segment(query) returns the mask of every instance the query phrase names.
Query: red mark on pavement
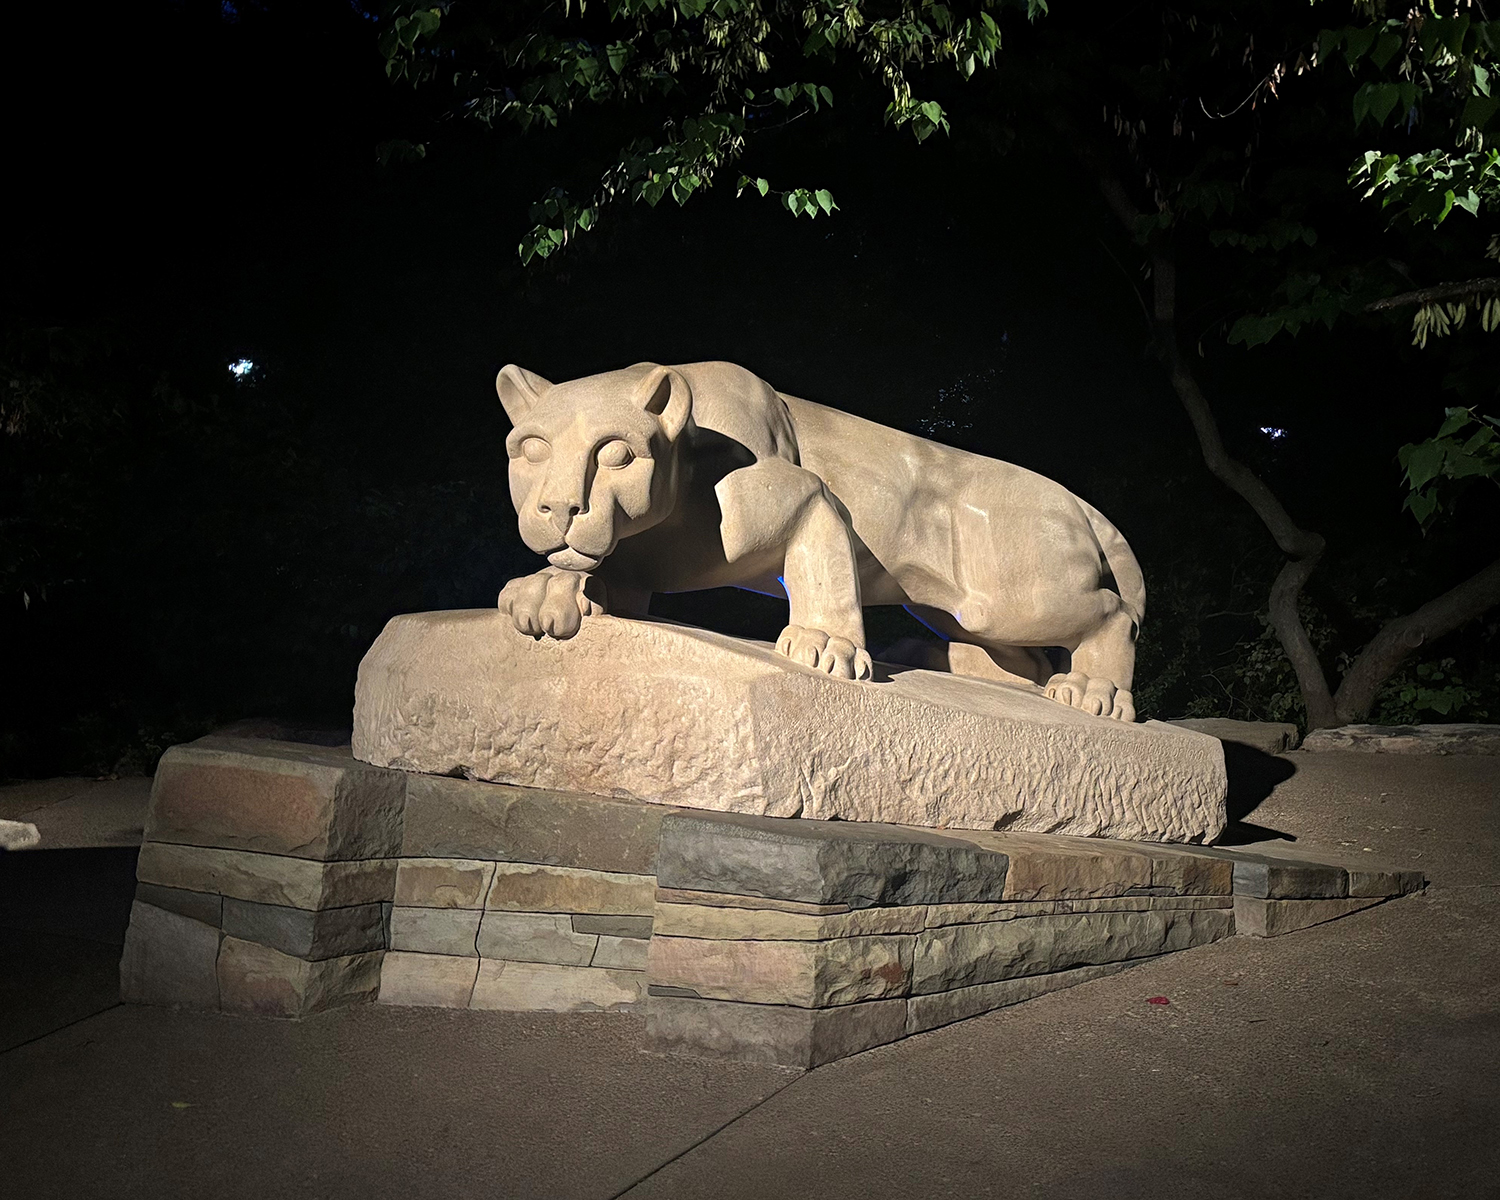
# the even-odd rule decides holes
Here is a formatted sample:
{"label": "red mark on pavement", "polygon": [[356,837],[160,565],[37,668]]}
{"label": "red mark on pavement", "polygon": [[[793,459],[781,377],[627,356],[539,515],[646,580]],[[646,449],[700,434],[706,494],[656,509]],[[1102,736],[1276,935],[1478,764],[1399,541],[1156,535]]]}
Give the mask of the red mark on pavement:
{"label": "red mark on pavement", "polygon": [[1169,998],[1162,996],[1155,996],[1147,999],[1147,1003],[1154,1005],[1166,1005],[1170,1004]]}

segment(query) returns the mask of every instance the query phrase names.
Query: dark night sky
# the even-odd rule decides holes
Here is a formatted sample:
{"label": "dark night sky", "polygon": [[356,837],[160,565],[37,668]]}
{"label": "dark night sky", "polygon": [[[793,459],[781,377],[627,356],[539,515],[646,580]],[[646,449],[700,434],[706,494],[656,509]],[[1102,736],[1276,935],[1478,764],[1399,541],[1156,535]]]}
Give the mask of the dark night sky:
{"label": "dark night sky", "polygon": [[[528,205],[581,150],[567,135],[527,139],[444,129],[426,162],[382,170],[373,160],[377,140],[420,131],[420,106],[381,76],[372,23],[340,0],[246,5],[235,22],[217,4],[156,2],[122,6],[32,5],[6,19],[27,67],[6,77],[12,210],[0,298],[7,321],[108,327],[187,390],[212,390],[231,405],[274,404],[299,466],[356,496],[465,485],[463,523],[403,526],[421,553],[383,541],[379,522],[331,521],[305,546],[278,532],[287,562],[260,548],[248,585],[222,565],[238,547],[158,527],[140,546],[180,594],[206,578],[193,620],[254,626],[213,652],[217,691],[184,682],[195,658],[142,615],[83,599],[51,629],[27,625],[30,670],[45,675],[47,656],[119,643],[120,668],[96,687],[126,725],[140,717],[128,697],[149,676],[163,724],[174,708],[229,718],[278,706],[290,715],[337,716],[358,656],[386,617],[405,608],[488,604],[506,575],[527,568],[504,491],[504,421],[491,381],[507,360],[561,379],[640,361],[739,360],[782,389],[917,431],[947,419],[945,439],[1048,473],[1109,512],[1152,573],[1236,546],[1263,572],[1276,564],[1263,533],[1201,468],[1189,429],[1145,343],[1129,280],[1099,242],[1105,223],[1088,188],[1020,155],[981,173],[961,136],[920,145],[872,120],[836,126],[827,144],[770,144],[753,170],[830,186],[843,209],[833,220],[794,221],[772,203],[719,189],[686,208],[620,209],[563,257],[526,273],[514,259]],[[1390,361],[1376,338],[1350,335],[1335,354],[1314,338],[1249,354],[1215,344],[1201,364],[1231,447],[1273,478],[1308,521],[1344,531],[1346,547],[1416,545],[1415,527],[1400,514],[1394,448],[1430,432],[1440,402],[1408,403],[1432,381]],[[386,593],[344,572],[354,634],[322,667],[327,684],[298,690],[263,664],[289,634],[249,616],[263,587],[267,605],[303,604],[272,579],[331,552],[377,562],[394,582]],[[125,437],[141,464],[130,490],[162,489],[148,519],[166,527],[203,502],[180,462]],[[245,506],[277,508],[274,470],[243,492]],[[243,357],[259,364],[254,398],[228,378],[226,364]],[[775,618],[750,604],[742,629]],[[1290,430],[1273,444],[1260,426]]]}

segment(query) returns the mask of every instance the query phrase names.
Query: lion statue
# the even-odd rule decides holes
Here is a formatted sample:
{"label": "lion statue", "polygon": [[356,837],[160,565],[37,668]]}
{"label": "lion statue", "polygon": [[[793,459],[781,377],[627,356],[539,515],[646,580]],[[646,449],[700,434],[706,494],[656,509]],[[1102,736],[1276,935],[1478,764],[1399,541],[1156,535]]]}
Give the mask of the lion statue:
{"label": "lion statue", "polygon": [[[861,605],[900,605],[949,643],[948,665],[955,673],[1038,684],[1049,698],[1092,714],[1133,722],[1132,674],[1145,597],[1141,569],[1123,536],[1099,512],[1055,482],[1019,467],[949,447],[779,392],[751,372],[732,363],[708,362],[677,366],[643,364],[558,384],[511,364],[497,376],[498,395],[514,427],[507,440],[510,488],[524,542],[551,565],[505,585],[498,604],[524,634],[567,639],[593,614],[645,617],[652,594],[732,586],[787,599],[790,615],[775,650],[794,662],[846,680],[871,678]],[[1055,664],[1043,648],[1067,652]]]}

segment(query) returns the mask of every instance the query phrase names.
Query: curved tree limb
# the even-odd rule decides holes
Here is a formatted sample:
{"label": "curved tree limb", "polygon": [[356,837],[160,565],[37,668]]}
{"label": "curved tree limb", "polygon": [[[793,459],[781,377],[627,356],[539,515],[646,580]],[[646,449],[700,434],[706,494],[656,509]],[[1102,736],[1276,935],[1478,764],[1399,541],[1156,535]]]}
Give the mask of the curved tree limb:
{"label": "curved tree limb", "polygon": [[1500,294],[1500,277],[1486,277],[1465,281],[1447,283],[1403,293],[1373,301],[1364,307],[1364,312],[1377,312],[1414,305],[1424,305],[1440,301],[1459,300],[1491,293]]}
{"label": "curved tree limb", "polygon": [[[1311,729],[1339,724],[1334,700],[1315,647],[1300,617],[1298,602],[1304,586],[1319,564],[1327,544],[1323,536],[1300,528],[1274,493],[1251,469],[1227,453],[1214,413],[1181,350],[1176,328],[1176,262],[1165,248],[1158,246],[1150,251],[1153,296],[1149,316],[1153,342],[1172,385],[1191,422],[1206,466],[1212,474],[1249,504],[1288,559],[1272,586],[1269,604],[1271,624],[1296,674]],[[1142,217],[1118,177],[1090,149],[1079,149],[1093,172],[1106,202],[1129,234],[1136,235]]]}
{"label": "curved tree limb", "polygon": [[1270,621],[1296,674],[1312,729],[1338,724],[1336,709],[1318,654],[1301,619],[1298,603],[1303,588],[1317,567],[1327,546],[1324,538],[1297,525],[1278,498],[1261,478],[1226,451],[1213,411],[1180,351],[1175,326],[1175,263],[1165,251],[1157,248],[1151,255],[1154,292],[1153,337],[1173,387],[1194,428],[1206,466],[1212,474],[1244,500],[1258,516],[1288,560],[1273,583],[1269,600]]}
{"label": "curved tree limb", "polygon": [[[1149,251],[1154,295],[1148,318],[1156,351],[1191,422],[1207,469],[1252,508],[1288,559],[1272,585],[1269,602],[1271,624],[1297,676],[1311,729],[1362,721],[1369,714],[1379,689],[1416,648],[1449,632],[1500,603],[1500,559],[1413,612],[1390,621],[1366,644],[1334,695],[1297,608],[1301,592],[1318,565],[1327,545],[1322,535],[1300,528],[1265,482],[1226,451],[1214,414],[1181,350],[1176,331],[1176,265],[1168,249],[1158,244]],[[1128,234],[1136,237],[1143,219],[1122,183],[1093,147],[1074,137],[1077,153],[1094,175],[1105,200]],[[1364,311],[1374,312],[1500,292],[1500,277],[1489,277],[1420,289],[1374,301]]]}
{"label": "curved tree limb", "polygon": [[1361,652],[1340,685],[1335,698],[1339,724],[1357,722],[1367,717],[1379,689],[1407,657],[1423,644],[1438,638],[1500,603],[1500,558],[1461,583],[1407,615],[1393,619],[1382,628]]}

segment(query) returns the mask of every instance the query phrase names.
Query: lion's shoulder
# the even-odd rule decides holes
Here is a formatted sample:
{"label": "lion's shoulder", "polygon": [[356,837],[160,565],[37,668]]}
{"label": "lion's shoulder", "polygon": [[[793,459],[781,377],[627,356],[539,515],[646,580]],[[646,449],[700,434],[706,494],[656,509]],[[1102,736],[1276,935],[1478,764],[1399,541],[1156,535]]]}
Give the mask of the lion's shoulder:
{"label": "lion's shoulder", "polygon": [[694,421],[700,427],[733,439],[748,448],[757,458],[778,458],[795,463],[799,460],[797,433],[794,421],[786,403],[777,390],[753,372],[736,364],[719,361],[706,361],[673,367],[687,380],[692,391]]}

